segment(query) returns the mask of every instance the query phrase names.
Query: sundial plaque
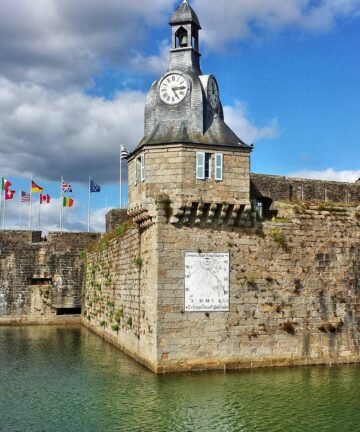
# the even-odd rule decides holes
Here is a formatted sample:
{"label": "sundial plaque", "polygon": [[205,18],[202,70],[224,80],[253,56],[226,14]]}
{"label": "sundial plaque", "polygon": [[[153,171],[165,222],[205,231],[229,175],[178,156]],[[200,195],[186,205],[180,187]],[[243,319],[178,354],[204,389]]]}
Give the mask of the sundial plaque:
{"label": "sundial plaque", "polygon": [[185,255],[185,311],[190,312],[202,312],[229,311],[229,253],[201,253],[187,252]]}

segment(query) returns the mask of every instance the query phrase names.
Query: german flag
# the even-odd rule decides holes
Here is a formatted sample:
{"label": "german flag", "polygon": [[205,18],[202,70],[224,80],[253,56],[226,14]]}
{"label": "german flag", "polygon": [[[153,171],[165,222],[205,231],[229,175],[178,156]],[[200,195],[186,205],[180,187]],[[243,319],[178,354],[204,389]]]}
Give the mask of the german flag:
{"label": "german flag", "polygon": [[33,193],[39,193],[43,192],[43,188],[39,186],[33,181],[32,180],[31,191]]}
{"label": "german flag", "polygon": [[72,207],[74,203],[74,200],[72,198],[68,197],[64,197],[63,200],[63,207]]}

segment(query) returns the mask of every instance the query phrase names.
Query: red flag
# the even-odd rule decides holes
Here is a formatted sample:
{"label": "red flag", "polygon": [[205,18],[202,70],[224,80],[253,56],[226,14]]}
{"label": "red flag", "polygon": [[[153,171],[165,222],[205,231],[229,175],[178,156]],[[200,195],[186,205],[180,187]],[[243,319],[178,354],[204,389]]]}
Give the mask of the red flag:
{"label": "red flag", "polygon": [[5,200],[9,200],[13,199],[14,196],[16,192],[15,190],[11,190],[7,189],[6,191],[5,189]]}
{"label": "red flag", "polygon": [[45,204],[51,203],[50,202],[50,200],[51,198],[49,194],[40,194],[40,204],[46,203]]}

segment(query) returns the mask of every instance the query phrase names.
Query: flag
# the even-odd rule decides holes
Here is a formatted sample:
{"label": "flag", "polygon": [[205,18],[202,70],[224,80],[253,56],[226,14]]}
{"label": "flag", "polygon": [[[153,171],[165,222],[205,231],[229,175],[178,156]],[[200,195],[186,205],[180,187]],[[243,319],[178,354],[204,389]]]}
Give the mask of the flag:
{"label": "flag", "polygon": [[8,180],[4,178],[2,178],[2,190],[5,191],[13,184]]}
{"label": "flag", "polygon": [[74,200],[72,198],[68,197],[64,197],[63,200],[63,207],[72,207],[74,203]]}
{"label": "flag", "polygon": [[98,185],[92,180],[90,180],[90,192],[92,193],[96,193],[101,191],[101,187]]}
{"label": "flag", "polygon": [[13,190],[6,189],[5,192],[5,200],[9,200],[13,199],[14,196],[16,192],[17,191]]}
{"label": "flag", "polygon": [[130,152],[127,150],[121,145],[121,160],[127,159],[128,155],[129,157]]}
{"label": "flag", "polygon": [[62,183],[62,191],[66,193],[66,192],[70,193],[72,192],[72,188],[70,184],[64,181]]}
{"label": "flag", "polygon": [[21,192],[21,202],[25,203],[30,202],[30,199],[31,195],[29,193],[22,191]]}
{"label": "flag", "polygon": [[40,194],[40,204],[46,203],[46,204],[50,203],[50,200],[51,198],[49,194]]}
{"label": "flag", "polygon": [[33,193],[43,192],[43,188],[39,186],[33,181],[32,180],[31,191]]}

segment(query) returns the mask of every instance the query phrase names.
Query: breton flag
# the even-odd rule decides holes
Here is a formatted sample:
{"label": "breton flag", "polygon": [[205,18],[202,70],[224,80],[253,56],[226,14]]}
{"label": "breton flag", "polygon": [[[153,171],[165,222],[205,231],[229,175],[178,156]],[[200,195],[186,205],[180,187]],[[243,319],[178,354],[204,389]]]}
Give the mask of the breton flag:
{"label": "breton flag", "polygon": [[12,200],[16,192],[17,191],[13,190],[6,189],[5,192],[5,200]]}
{"label": "breton flag", "polygon": [[29,203],[30,201],[31,195],[29,193],[22,191],[21,192],[21,202],[24,203]]}
{"label": "breton flag", "polygon": [[31,188],[31,192],[34,193],[39,193],[43,192],[43,188],[39,186],[33,181],[32,180]]}
{"label": "breton flag", "polygon": [[66,193],[70,193],[72,192],[72,188],[71,185],[63,180],[62,183],[62,191]]}
{"label": "breton flag", "polygon": [[5,191],[13,184],[10,181],[4,178],[2,178],[2,184],[1,188],[4,192]]}
{"label": "breton flag", "polygon": [[48,194],[40,194],[40,204],[49,204],[51,199],[50,195]]}
{"label": "breton flag", "polygon": [[123,147],[123,145],[121,145],[121,160],[127,159],[128,155],[129,157],[130,152]]}
{"label": "breton flag", "polygon": [[68,197],[64,197],[63,200],[63,207],[72,207],[74,203],[74,200],[72,198]]}
{"label": "breton flag", "polygon": [[91,178],[90,180],[90,192],[92,193],[96,193],[101,191],[101,186],[97,185]]}

